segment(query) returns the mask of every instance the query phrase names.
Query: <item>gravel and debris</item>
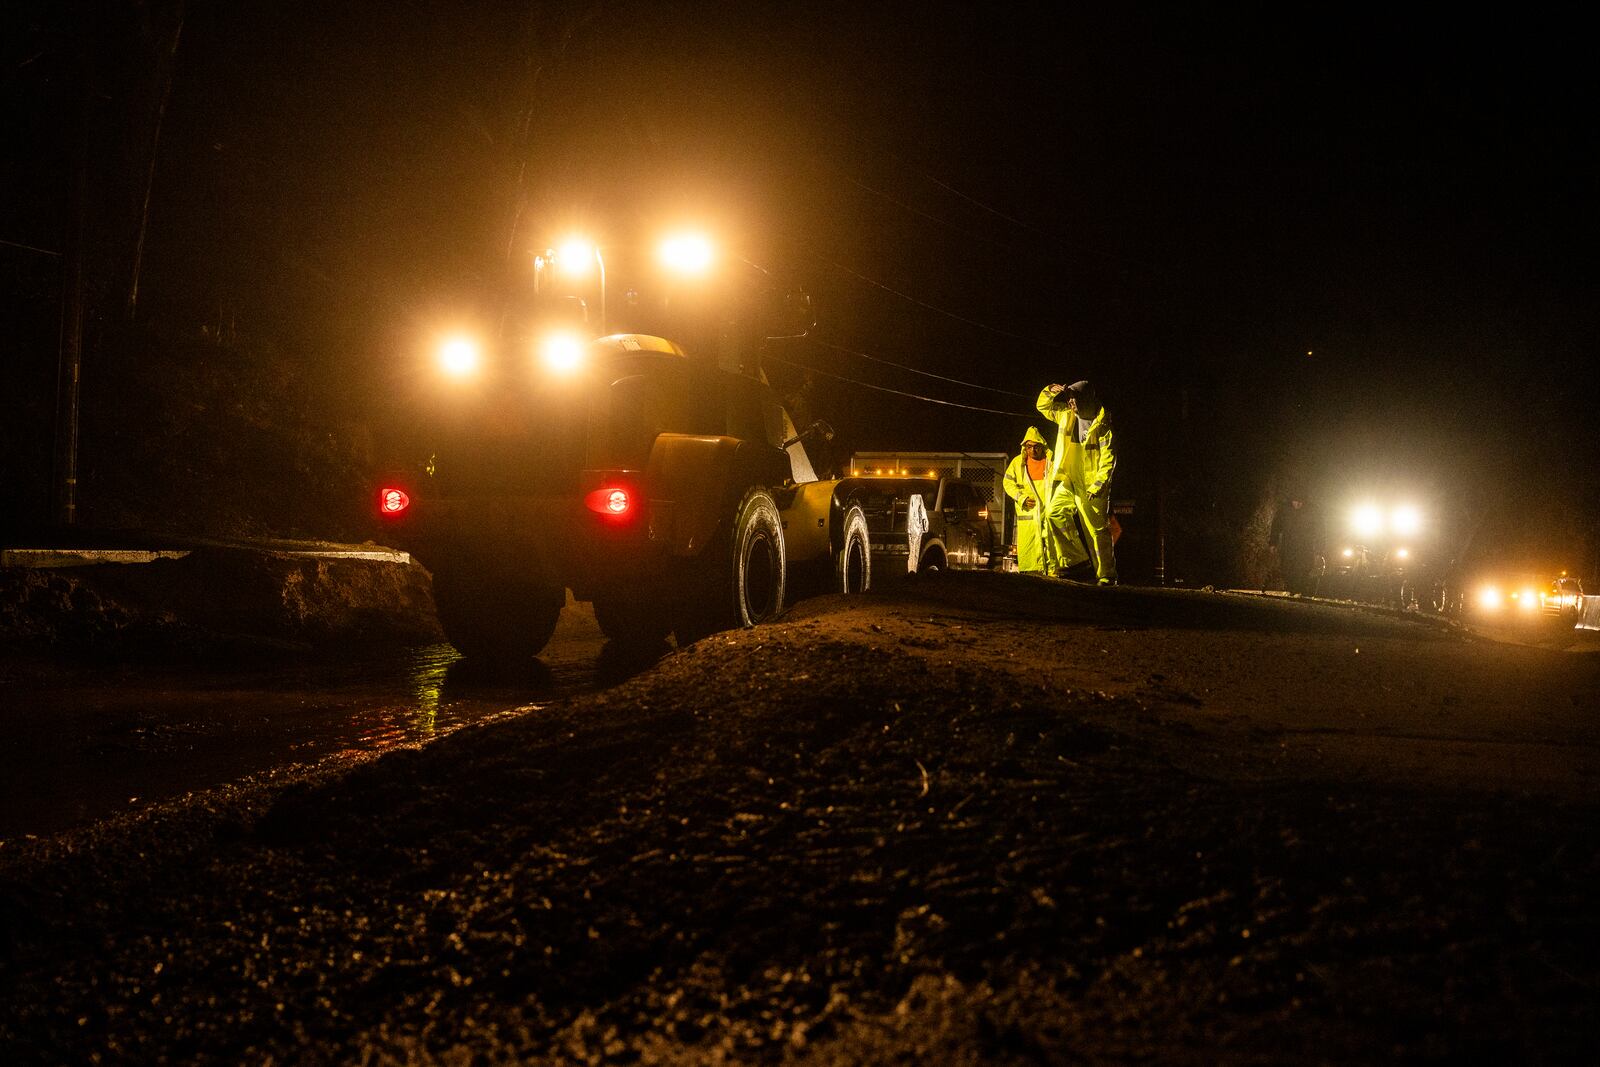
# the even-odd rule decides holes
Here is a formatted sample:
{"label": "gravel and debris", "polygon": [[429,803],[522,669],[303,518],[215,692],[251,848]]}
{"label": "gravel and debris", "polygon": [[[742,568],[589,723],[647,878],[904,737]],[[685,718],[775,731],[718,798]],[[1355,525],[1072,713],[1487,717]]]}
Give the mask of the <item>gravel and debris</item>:
{"label": "gravel and debris", "polygon": [[[1112,1063],[1592,1062],[1600,1033],[1600,967],[1593,890],[1600,872],[1594,794],[1596,658],[1482,644],[1412,623],[1307,605],[1068,588],[1000,575],[950,575],[865,597],[808,601],[776,625],[707,637],[621,686],[339,770],[264,778],[0,852],[0,1049],[6,1062]],[[1495,777],[1482,772],[1500,749],[1541,753]],[[1502,731],[1537,724],[1531,750]],[[1483,691],[1490,676],[1533,689]]]}

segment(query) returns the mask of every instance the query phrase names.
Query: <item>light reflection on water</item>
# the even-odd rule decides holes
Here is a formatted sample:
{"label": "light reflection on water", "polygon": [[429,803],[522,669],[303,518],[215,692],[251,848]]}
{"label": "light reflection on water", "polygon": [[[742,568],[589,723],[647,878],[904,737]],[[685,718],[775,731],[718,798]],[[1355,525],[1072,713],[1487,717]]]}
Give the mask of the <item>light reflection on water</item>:
{"label": "light reflection on water", "polygon": [[415,707],[413,722],[417,735],[424,738],[433,736],[437,728],[449,665],[461,657],[449,645],[431,646],[419,654],[411,674],[411,682]]}
{"label": "light reflection on water", "polygon": [[594,687],[596,642],[576,642],[508,677],[475,671],[446,643],[378,655],[262,666],[117,667],[105,670],[70,670],[0,684],[0,839],[20,834],[52,832],[133,808],[283,767],[362,758],[401,746],[425,743],[463,727],[519,717]]}
{"label": "light reflection on water", "polygon": [[[452,682],[452,668],[464,661],[448,643],[413,649],[404,664],[388,664],[402,700],[353,709],[347,723],[349,729],[340,748],[351,752],[379,752],[399,745],[425,742],[466,725],[517,716],[539,705],[530,701],[543,693],[516,687],[486,688]],[[363,672],[370,687],[374,680],[371,667]]]}

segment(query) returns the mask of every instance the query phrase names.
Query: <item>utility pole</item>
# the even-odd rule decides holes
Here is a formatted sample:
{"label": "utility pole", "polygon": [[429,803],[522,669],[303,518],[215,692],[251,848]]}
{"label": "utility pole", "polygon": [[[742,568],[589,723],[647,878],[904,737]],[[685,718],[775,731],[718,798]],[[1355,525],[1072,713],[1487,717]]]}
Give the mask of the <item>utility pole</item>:
{"label": "utility pole", "polygon": [[184,26],[185,10],[184,0],[178,0],[175,6],[174,27],[164,52],[157,57],[155,65],[156,100],[152,108],[149,156],[145,170],[140,218],[135,245],[126,311],[130,323],[136,316],[143,256],[147,235],[152,195],[162,130],[175,74],[175,59]]}
{"label": "utility pole", "polygon": [[56,522],[65,527],[76,526],[80,385],[85,311],[84,270],[87,205],[87,177],[93,98],[92,34],[87,26],[79,43],[77,62],[78,101],[66,232],[62,260],[62,286],[54,444],[53,513]]}

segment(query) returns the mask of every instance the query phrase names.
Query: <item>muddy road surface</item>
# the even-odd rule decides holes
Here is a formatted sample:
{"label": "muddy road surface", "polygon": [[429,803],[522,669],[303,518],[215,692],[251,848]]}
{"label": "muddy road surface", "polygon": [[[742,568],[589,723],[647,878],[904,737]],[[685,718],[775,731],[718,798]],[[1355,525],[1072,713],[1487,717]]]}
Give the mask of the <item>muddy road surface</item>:
{"label": "muddy road surface", "polygon": [[1593,656],[1490,643],[1413,621],[1333,606],[1203,594],[1067,587],[1008,575],[952,574],[855,598],[806,601],[776,625],[709,637],[618,686],[560,697],[534,712],[462,729],[427,746],[236,784],[0,850],[0,1044],[10,1061],[708,1063],[1194,1063],[1591,1062],[1600,1034],[1595,777],[1600,663]]}
{"label": "muddy road surface", "polygon": [[310,764],[350,765],[389,749],[427,743],[464,726],[519,715],[619,680],[640,666],[612,662],[591,611],[572,603],[544,655],[518,671],[488,673],[461,659],[447,643],[374,650],[370,646],[341,657],[320,656],[141,664],[137,660],[51,662],[39,656],[0,660],[0,841],[58,832],[239,780],[297,774]]}

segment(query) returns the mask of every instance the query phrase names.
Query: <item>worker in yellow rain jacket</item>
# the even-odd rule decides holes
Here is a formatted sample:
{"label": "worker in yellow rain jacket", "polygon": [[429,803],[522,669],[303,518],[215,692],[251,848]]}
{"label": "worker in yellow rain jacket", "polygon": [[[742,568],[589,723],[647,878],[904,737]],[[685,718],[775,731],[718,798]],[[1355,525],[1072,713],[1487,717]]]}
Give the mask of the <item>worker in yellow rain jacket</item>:
{"label": "worker in yellow rain jacket", "polygon": [[1060,545],[1058,534],[1045,513],[1055,485],[1053,457],[1043,436],[1037,428],[1030,426],[1023,437],[1020,454],[1011,461],[1003,479],[1003,489],[1016,504],[1017,522],[1017,558],[1019,572],[1035,574],[1053,574],[1059,566]]}
{"label": "worker in yellow rain jacket", "polygon": [[[1055,523],[1076,535],[1077,521],[1082,523],[1099,585],[1115,585],[1118,579],[1108,490],[1115,466],[1111,420],[1089,382],[1081,381],[1069,385],[1051,384],[1041,391],[1037,401],[1038,411],[1059,426],[1054,459],[1061,484],[1051,501],[1047,512]],[[1063,566],[1072,565],[1064,559]]]}

